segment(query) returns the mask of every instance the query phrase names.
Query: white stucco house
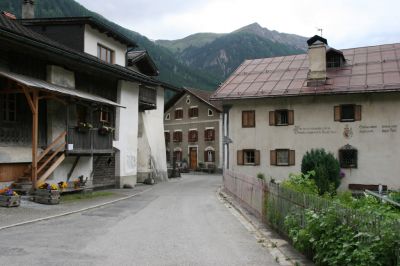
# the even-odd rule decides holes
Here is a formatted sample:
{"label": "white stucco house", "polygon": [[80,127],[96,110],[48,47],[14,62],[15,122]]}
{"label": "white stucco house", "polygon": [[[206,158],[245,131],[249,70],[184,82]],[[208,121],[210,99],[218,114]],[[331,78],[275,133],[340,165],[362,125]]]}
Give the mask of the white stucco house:
{"label": "white stucco house", "polygon": [[[164,93],[166,89],[179,90],[155,79],[158,74],[157,68],[147,52],[138,50],[135,42],[104,24],[90,17],[62,18],[33,18],[34,1],[24,1],[23,19],[17,20],[8,14],[0,15],[1,44],[0,49],[0,90],[8,96],[1,98],[0,106],[10,106],[1,109],[0,156],[0,186],[5,186],[11,183],[30,183],[34,185],[46,181],[53,183],[83,176],[91,183],[98,186],[117,185],[121,187],[125,185],[134,186],[137,182],[149,177],[166,181],[167,175],[163,127]],[[28,108],[38,108],[20,115],[17,113]],[[10,140],[8,132],[15,132],[17,137]],[[35,97],[39,100],[36,105],[30,104]],[[14,84],[12,90],[5,84]],[[22,87],[27,98],[23,97]],[[20,124],[26,125],[23,129]]]}
{"label": "white stucco house", "polygon": [[318,35],[308,40],[308,54],[246,60],[215,92],[211,99],[223,101],[224,109],[224,157],[224,169],[253,176],[261,173],[279,180],[287,178],[290,173],[297,173],[301,171],[301,163],[303,155],[313,148],[323,148],[336,156],[345,175],[341,183],[341,189],[359,189],[383,185],[391,189],[400,189],[400,184],[398,159],[400,155],[400,67],[400,43],[338,50],[328,47],[327,40]]}

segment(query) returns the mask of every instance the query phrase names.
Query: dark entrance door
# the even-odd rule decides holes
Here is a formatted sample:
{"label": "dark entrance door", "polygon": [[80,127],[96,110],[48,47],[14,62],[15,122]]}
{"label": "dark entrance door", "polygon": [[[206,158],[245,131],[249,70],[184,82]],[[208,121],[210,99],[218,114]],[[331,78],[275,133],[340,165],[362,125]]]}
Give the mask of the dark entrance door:
{"label": "dark entrance door", "polygon": [[197,149],[196,147],[192,147],[190,148],[189,149],[190,164],[190,168],[193,170],[196,170],[197,166]]}

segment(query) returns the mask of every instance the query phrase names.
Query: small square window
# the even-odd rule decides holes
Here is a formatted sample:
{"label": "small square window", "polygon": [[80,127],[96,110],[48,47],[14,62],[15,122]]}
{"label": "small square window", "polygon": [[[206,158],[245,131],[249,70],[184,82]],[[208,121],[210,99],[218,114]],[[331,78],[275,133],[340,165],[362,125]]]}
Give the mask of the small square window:
{"label": "small square window", "polygon": [[214,115],[213,110],[209,109],[208,110],[208,116],[213,116]]}
{"label": "small square window", "polygon": [[175,117],[174,115],[175,119],[182,119],[183,117],[183,109],[176,109],[175,112]]}
{"label": "small square window", "polygon": [[165,120],[170,120],[170,113],[168,113],[167,115],[166,113]]}
{"label": "small square window", "polygon": [[341,108],[341,121],[354,121],[355,119],[355,105],[342,105]]}
{"label": "small square window", "polygon": [[275,112],[276,118],[275,117],[276,121],[276,125],[288,125],[288,110],[279,110]]}
{"label": "small square window", "polygon": [[198,108],[196,107],[193,107],[189,108],[189,116],[190,118],[194,118],[198,117]]}
{"label": "small square window", "polygon": [[283,150],[276,150],[277,161],[277,165],[280,166],[281,166],[289,165],[289,150],[285,150],[287,149]]}
{"label": "small square window", "polygon": [[245,150],[243,151],[244,155],[244,164],[255,164],[255,150]]}
{"label": "small square window", "polygon": [[102,108],[100,111],[100,122],[106,123],[110,123],[110,113],[108,109]]}
{"label": "small square window", "polygon": [[242,127],[245,128],[250,128],[255,127],[255,111],[251,110],[253,111],[242,111]]}

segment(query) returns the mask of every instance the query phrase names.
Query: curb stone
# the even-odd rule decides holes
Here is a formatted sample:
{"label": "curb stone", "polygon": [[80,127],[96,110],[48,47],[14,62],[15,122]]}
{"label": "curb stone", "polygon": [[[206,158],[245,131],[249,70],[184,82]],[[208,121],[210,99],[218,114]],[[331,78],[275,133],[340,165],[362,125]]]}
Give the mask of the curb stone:
{"label": "curb stone", "polygon": [[[277,234],[266,227],[259,221],[257,221],[255,217],[251,217],[244,208],[242,208],[238,202],[234,200],[232,196],[224,192],[222,187],[217,189],[217,194],[222,202],[223,201],[232,213],[245,226],[247,230],[254,234],[254,236],[261,245],[268,250],[268,251],[275,259],[278,264],[285,266],[293,265],[298,266],[296,265],[310,266],[314,264],[293,248],[287,248],[292,246],[285,240],[281,238],[277,239],[271,238],[272,233]],[[232,207],[237,214],[236,216],[232,211]],[[242,220],[246,220],[243,222]]]}

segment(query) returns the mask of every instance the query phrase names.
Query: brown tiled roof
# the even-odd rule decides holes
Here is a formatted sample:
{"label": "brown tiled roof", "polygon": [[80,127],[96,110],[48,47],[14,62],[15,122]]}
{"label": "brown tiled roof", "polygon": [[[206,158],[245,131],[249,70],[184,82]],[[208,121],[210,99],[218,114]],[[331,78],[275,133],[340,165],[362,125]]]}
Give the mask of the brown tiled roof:
{"label": "brown tiled roof", "polygon": [[232,75],[216,91],[211,98],[216,100],[249,98],[280,97],[323,94],[333,94],[356,93],[377,92],[400,91],[400,43],[382,45],[341,50],[346,60],[346,64],[340,68],[327,69],[327,80],[325,84],[317,87],[307,87],[308,59],[307,54],[250,60],[244,61]]}
{"label": "brown tiled roof", "polygon": [[209,91],[191,88],[186,88],[184,89],[193,95],[219,111],[222,112],[222,105],[221,101],[210,101],[210,97],[212,96],[213,92],[214,91]]}
{"label": "brown tiled roof", "polygon": [[184,88],[183,90],[178,93],[165,104],[165,111],[166,111],[170,108],[182,97],[187,93],[189,93],[195,97],[206,103],[208,105],[214,108],[220,112],[222,112],[222,102],[218,100],[210,101],[210,97],[213,93],[213,91],[207,91],[198,89],[190,88]]}

